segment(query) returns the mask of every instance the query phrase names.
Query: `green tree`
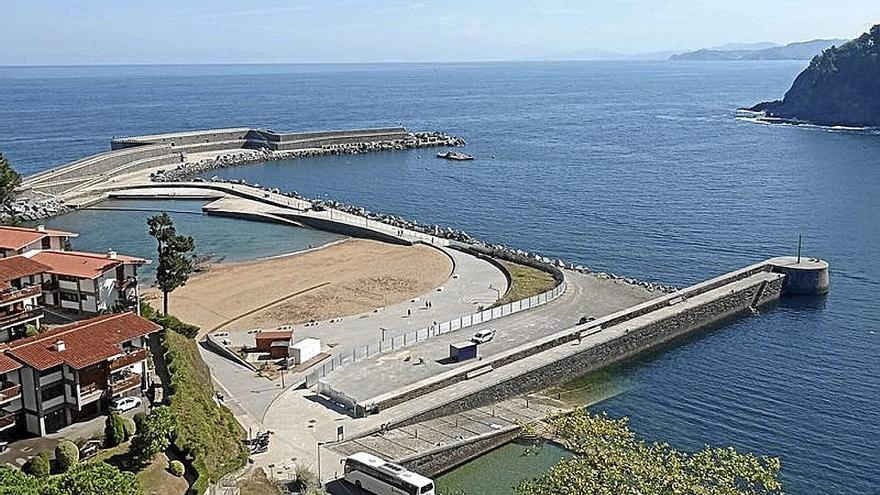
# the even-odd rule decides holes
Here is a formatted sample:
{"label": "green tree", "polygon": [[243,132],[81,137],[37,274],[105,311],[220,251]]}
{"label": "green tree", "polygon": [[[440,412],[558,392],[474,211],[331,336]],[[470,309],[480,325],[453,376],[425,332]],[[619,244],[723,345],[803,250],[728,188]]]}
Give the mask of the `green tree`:
{"label": "green tree", "polygon": [[164,212],[151,217],[147,221],[150,235],[156,239],[157,243],[158,264],[156,277],[158,286],[163,294],[163,314],[168,316],[168,295],[177,288],[185,285],[195,266],[192,255],[195,247],[192,237],[177,235],[172,218]]}
{"label": "green tree", "polygon": [[12,166],[6,157],[0,152],[0,206],[4,207],[10,204],[15,197],[14,189],[21,184],[21,176]]}
{"label": "green tree", "polygon": [[136,431],[136,425],[135,421],[131,418],[122,415],[121,419],[124,433],[126,441],[130,439],[135,435]]}
{"label": "green tree", "polygon": [[140,429],[132,441],[131,450],[137,460],[144,464],[152,460],[158,453],[166,450],[170,446],[171,440],[176,430],[176,423],[170,409],[165,406],[154,408],[143,420]]}
{"label": "green tree", "polygon": [[55,457],[58,468],[60,472],[66,472],[79,463],[79,451],[76,445],[72,442],[68,440],[63,440],[55,447]]}
{"label": "green tree", "polygon": [[45,452],[41,452],[35,456],[28,459],[22,467],[22,470],[29,475],[39,478],[47,478],[50,473],[50,462],[48,454]]}
{"label": "green tree", "polygon": [[43,495],[140,495],[142,490],[135,474],[127,471],[121,471],[117,468],[103,462],[89,462],[78,466],[62,476],[54,477],[50,480],[43,491]]}
{"label": "green tree", "polygon": [[42,486],[43,484],[42,480],[29,475],[18,469],[13,468],[7,465],[0,465],[0,495],[41,495]]}
{"label": "green tree", "polygon": [[105,445],[109,447],[114,447],[119,445],[127,440],[123,419],[121,415],[115,412],[111,412],[107,417],[105,421],[104,437]]}
{"label": "green tree", "polygon": [[561,461],[540,478],[522,481],[516,488],[520,495],[578,495],[582,494],[611,495],[709,494],[716,495],[783,495],[783,489],[777,477],[781,466],[779,459],[742,454],[731,448],[706,448],[694,453],[681,452],[664,443],[649,444],[637,438],[629,428],[627,418],[616,420],[590,414],[583,408],[572,413],[555,418],[551,422],[558,437],[563,439],[565,446],[575,454],[574,458]]}

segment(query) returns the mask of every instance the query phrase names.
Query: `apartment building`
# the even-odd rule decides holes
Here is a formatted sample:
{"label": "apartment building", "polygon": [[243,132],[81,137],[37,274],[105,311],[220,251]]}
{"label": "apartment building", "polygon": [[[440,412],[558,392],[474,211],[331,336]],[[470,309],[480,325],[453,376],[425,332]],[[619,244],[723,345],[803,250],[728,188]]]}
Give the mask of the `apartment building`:
{"label": "apartment building", "polygon": [[41,249],[50,250],[63,250],[69,248],[70,239],[78,236],[78,234],[59,230],[47,229],[42,224],[35,227],[22,227],[0,226],[0,257],[7,257],[22,254],[28,251]]}
{"label": "apartment building", "polygon": [[42,294],[42,282],[43,274],[48,268],[47,266],[22,256],[14,256],[6,258],[0,258],[0,343],[24,337],[27,326],[31,325],[35,328],[40,329],[43,312],[40,305],[40,301]]}
{"label": "apartment building", "polygon": [[42,276],[43,303],[48,307],[60,308],[78,313],[95,314],[117,310],[136,310],[139,294],[137,272],[138,267],[147,264],[149,260],[119,254],[110,250],[106,255],[75,251],[45,250],[27,251],[23,256],[49,267]]}
{"label": "apartment building", "polygon": [[147,342],[150,336],[161,330],[160,326],[131,312],[94,317],[52,329],[37,335],[0,345],[0,435],[26,432],[41,436],[76,422],[102,414],[106,401],[130,395],[140,395],[149,385]]}

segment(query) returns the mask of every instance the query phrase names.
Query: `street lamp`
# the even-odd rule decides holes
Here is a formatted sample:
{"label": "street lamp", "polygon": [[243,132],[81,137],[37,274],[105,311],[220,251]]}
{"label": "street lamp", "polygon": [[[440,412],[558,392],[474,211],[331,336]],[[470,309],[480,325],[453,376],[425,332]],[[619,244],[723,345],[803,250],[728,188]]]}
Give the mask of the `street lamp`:
{"label": "street lamp", "polygon": [[384,342],[385,340],[385,333],[387,330],[387,328],[381,327],[380,326],[381,336],[381,341]]}
{"label": "street lamp", "polygon": [[327,442],[317,442],[317,475],[319,483],[323,486],[321,471],[321,447]]}
{"label": "street lamp", "polygon": [[490,289],[488,290],[492,290],[496,292],[496,299],[500,299],[501,297],[500,293],[500,289],[495,288],[491,283],[488,288]]}

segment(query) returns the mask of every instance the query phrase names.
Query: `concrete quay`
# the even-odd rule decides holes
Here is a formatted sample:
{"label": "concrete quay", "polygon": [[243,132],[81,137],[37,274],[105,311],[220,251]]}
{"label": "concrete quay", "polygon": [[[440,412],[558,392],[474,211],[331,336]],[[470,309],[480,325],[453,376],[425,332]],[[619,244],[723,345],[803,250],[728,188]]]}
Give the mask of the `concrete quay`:
{"label": "concrete quay", "polygon": [[118,180],[125,182],[131,177],[155,175],[163,180],[172,179],[177,180],[211,169],[270,160],[343,153],[352,154],[436,146],[461,146],[465,142],[460,138],[440,133],[409,132],[403,127],[299,133],[280,133],[264,129],[244,128],[205,130],[123,138],[114,138],[111,142],[111,150],[83,158],[25,178],[17,189],[17,193],[22,202],[17,206],[28,214],[49,216],[61,210],[58,205],[67,203],[79,206],[102,200],[105,196],[97,193],[107,184]]}

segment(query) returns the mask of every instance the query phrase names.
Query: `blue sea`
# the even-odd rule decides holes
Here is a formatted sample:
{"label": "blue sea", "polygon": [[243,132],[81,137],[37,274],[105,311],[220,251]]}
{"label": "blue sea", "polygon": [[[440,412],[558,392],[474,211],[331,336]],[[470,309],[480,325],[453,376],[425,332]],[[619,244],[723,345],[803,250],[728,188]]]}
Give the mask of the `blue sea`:
{"label": "blue sea", "polygon": [[[403,124],[414,130],[439,130],[463,136],[476,160],[462,165],[434,159],[432,150],[320,158],[249,166],[216,173],[317,196],[328,197],[424,221],[455,226],[483,239],[537,251],[598,269],[683,286],[773,255],[795,253],[798,235],[803,235],[805,254],[826,258],[832,265],[832,290],[826,298],[789,299],[755,317],[746,317],[614,370],[612,379],[626,384],[623,392],[594,407],[616,416],[630,416],[633,428],[650,440],[664,440],[685,449],[724,444],[783,458],[782,477],[790,494],[880,494],[880,412],[880,300],[880,134],[756,125],[735,119],[735,108],[782,96],[804,64],[797,62],[554,62],[510,64],[191,66],[0,68],[0,148],[25,175],[108,148],[110,137],[177,130],[251,125],[291,131]],[[129,233],[90,214],[61,220],[95,245],[121,242]],[[256,257],[254,224],[237,220],[233,230],[218,229],[214,235],[234,239],[224,256]],[[508,493],[506,488],[461,471],[455,481],[471,493]]]}

